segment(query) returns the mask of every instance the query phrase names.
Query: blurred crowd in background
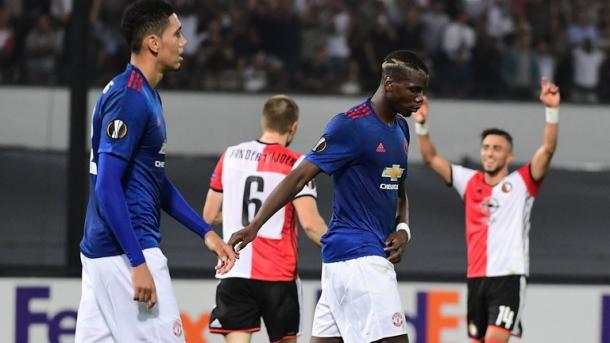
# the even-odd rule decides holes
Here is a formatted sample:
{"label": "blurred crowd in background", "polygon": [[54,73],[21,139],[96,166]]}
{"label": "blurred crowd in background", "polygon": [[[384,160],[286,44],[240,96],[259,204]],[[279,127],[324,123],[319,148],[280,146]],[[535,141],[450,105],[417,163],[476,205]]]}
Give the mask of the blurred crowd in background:
{"label": "blurred crowd in background", "polygon": [[[182,30],[189,42],[185,48],[182,72],[168,74],[161,86],[166,89],[255,92],[288,92],[355,95],[366,94],[375,89],[380,79],[380,62],[389,51],[396,49],[410,49],[424,57],[431,70],[430,93],[441,97],[499,99],[534,99],[540,78],[556,81],[569,101],[587,103],[610,102],[610,0],[250,0],[171,0],[182,23]],[[0,84],[65,85],[68,81],[68,56],[75,48],[66,37],[70,30],[73,0],[0,0]],[[102,86],[125,67],[130,54],[120,32],[120,16],[129,0],[91,0],[89,55],[90,70],[84,71],[93,86]]]}

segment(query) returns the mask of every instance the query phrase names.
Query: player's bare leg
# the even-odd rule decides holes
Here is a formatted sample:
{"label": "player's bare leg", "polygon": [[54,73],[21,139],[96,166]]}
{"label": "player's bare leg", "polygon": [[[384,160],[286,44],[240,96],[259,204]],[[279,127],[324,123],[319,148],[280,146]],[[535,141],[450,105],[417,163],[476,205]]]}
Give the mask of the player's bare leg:
{"label": "player's bare leg", "polygon": [[387,337],[380,340],[374,342],[383,343],[409,343],[409,340],[407,335],[405,334],[406,335],[402,335],[391,337]]}
{"label": "player's bare leg", "polygon": [[252,334],[248,332],[236,331],[232,332],[225,335],[224,338],[225,343],[250,343]]}
{"label": "player's bare leg", "polygon": [[343,343],[343,339],[340,337],[318,337],[312,336],[310,342],[311,343]]}
{"label": "player's bare leg", "polygon": [[506,343],[509,341],[510,337],[510,331],[507,330],[499,327],[493,326],[488,326],[487,329],[484,341],[486,343]]}
{"label": "player's bare leg", "polygon": [[282,339],[281,342],[284,343],[296,343],[297,339],[296,341],[296,338],[289,338],[285,339]]}

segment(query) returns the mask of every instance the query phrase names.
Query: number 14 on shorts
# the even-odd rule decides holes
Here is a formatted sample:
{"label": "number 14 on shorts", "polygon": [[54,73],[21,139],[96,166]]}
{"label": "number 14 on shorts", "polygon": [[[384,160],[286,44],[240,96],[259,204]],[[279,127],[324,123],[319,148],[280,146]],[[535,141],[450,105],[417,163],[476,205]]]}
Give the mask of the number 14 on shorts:
{"label": "number 14 on shorts", "polygon": [[513,312],[509,306],[500,305],[502,306],[499,306],[499,313],[495,323],[498,326],[503,326],[508,329],[510,329],[513,323],[514,317],[514,310]]}

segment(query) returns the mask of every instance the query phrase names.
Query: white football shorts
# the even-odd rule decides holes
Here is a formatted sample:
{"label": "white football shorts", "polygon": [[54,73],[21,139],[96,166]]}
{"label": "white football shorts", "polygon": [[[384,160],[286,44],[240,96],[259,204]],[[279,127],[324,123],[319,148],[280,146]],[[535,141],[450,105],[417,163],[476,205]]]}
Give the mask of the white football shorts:
{"label": "white football shorts", "polygon": [[322,272],[322,293],[315,310],[312,335],[316,337],[342,337],[345,343],[367,343],[382,339],[406,334],[406,324],[398,289],[395,270],[391,262],[381,256],[368,256],[350,260],[331,263],[323,263]]}
{"label": "white football shorts", "polygon": [[154,279],[158,302],[151,310],[147,309],[147,304],[138,302],[133,300],[133,290],[131,278],[131,268],[126,255],[97,258],[89,258],[81,254],[82,270],[82,293],[78,311],[75,339],[75,343],[104,343],[159,342],[184,343],[185,341],[180,315],[170,277],[166,258],[158,247],[143,250],[147,265]]}

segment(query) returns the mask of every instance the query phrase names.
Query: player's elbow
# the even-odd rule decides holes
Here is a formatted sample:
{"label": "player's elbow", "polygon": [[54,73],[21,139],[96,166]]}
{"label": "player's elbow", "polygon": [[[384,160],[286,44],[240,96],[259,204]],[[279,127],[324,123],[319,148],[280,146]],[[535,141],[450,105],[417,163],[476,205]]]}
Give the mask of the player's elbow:
{"label": "player's elbow", "polygon": [[306,219],[300,221],[304,231],[310,236],[313,235],[320,236],[327,232],[326,231],[327,227],[324,221],[320,215],[316,215]]}
{"label": "player's elbow", "polygon": [[218,215],[218,211],[216,211],[210,208],[206,207],[204,207],[203,212],[203,219],[207,224],[211,225],[215,225],[215,219],[216,219]]}
{"label": "player's elbow", "polygon": [[95,197],[98,203],[102,208],[106,208],[110,201],[111,201],[112,195],[116,190],[114,189],[116,186],[113,181],[100,175],[97,180],[96,184],[94,188]]}

